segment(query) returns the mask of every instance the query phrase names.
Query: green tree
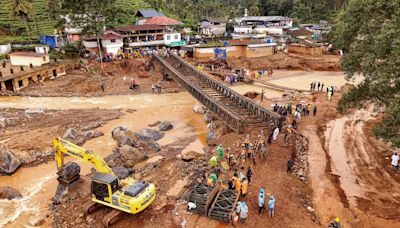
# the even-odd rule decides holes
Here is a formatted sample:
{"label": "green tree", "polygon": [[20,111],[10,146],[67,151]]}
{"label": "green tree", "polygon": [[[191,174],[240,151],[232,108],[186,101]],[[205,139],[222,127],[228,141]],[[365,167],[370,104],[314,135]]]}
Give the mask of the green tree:
{"label": "green tree", "polygon": [[97,45],[99,50],[99,54],[102,62],[102,57],[103,57],[101,48],[100,37],[103,33],[105,28],[109,25],[113,25],[115,22],[115,16],[117,12],[116,1],[118,0],[67,0],[63,2],[63,8],[67,11],[69,16],[71,19],[71,23],[74,27],[81,28],[83,34],[88,35],[94,35],[97,39]]}
{"label": "green tree", "polygon": [[351,0],[345,10],[340,14],[337,27],[333,32],[334,42],[337,47],[343,50],[345,54],[341,61],[342,68],[347,74],[348,78],[353,78],[355,74],[359,72],[364,75],[364,82],[342,98],[338,106],[339,111],[344,111],[349,108],[353,107],[366,99],[372,100],[386,107],[385,117],[382,123],[376,127],[374,131],[377,136],[387,139],[397,146],[400,146],[400,38],[400,0],[387,0],[383,1],[369,0]]}
{"label": "green tree", "polygon": [[10,16],[14,17],[18,17],[22,19],[23,20],[26,27],[26,31],[29,37],[31,37],[31,34],[30,36],[31,30],[29,24],[28,25],[29,16],[32,12],[33,7],[31,2],[27,0],[8,0],[8,3],[7,1],[9,8]]}

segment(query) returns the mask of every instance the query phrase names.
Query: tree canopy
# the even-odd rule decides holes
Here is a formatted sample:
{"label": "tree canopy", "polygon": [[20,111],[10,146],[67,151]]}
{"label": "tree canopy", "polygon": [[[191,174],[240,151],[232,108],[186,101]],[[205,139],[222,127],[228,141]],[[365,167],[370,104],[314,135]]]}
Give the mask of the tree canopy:
{"label": "tree canopy", "polygon": [[369,0],[351,0],[346,9],[339,15],[337,27],[332,34],[335,46],[343,50],[345,54],[341,60],[342,68],[346,72],[348,77],[352,78],[355,74],[359,72],[363,74],[365,78],[362,84],[349,93],[343,96],[339,104],[339,111],[344,111],[349,108],[357,106],[363,101],[367,99],[373,100],[378,104],[382,104],[386,109],[385,117],[381,124],[377,126],[374,130],[377,136],[384,138],[390,141],[395,145],[400,147],[400,26],[400,0],[387,0],[383,1]]}

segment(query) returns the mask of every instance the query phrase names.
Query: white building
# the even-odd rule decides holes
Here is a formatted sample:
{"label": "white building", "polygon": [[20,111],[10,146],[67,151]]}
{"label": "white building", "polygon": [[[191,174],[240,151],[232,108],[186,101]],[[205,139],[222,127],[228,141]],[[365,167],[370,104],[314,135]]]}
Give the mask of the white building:
{"label": "white building", "polygon": [[172,32],[164,34],[164,44],[167,46],[171,46],[171,44],[178,42],[182,41],[181,40],[181,34],[177,32]]}
{"label": "white building", "polygon": [[288,17],[278,16],[246,16],[235,19],[234,32],[238,34],[262,34],[283,35],[283,29],[292,27],[293,23],[293,19]]}
{"label": "white building", "polygon": [[6,54],[10,52],[11,50],[11,44],[0,44],[0,54]]}
{"label": "white building", "polygon": [[[112,31],[108,31],[100,37],[99,38],[101,45],[104,54],[111,54],[115,57],[118,53],[118,52],[123,46],[123,37],[117,33]],[[98,51],[97,37],[93,36],[91,37],[87,37],[83,39],[83,44],[87,50],[88,50],[93,53],[97,53]]]}
{"label": "white building", "polygon": [[45,64],[50,63],[50,59],[48,54],[46,53],[26,52],[16,52],[12,53],[9,53],[11,65],[20,66],[30,66],[31,63],[34,66],[41,66]]}
{"label": "white building", "polygon": [[223,19],[205,19],[200,22],[200,32],[202,36],[207,37],[223,36],[225,34],[226,30],[226,21]]}

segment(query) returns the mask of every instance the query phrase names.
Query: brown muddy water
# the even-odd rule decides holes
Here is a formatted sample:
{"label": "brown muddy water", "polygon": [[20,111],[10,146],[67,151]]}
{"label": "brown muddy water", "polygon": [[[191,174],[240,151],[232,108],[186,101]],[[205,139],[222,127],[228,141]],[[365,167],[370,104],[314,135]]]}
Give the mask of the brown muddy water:
{"label": "brown muddy water", "polygon": [[[196,101],[187,93],[180,94],[148,95],[124,96],[115,96],[96,98],[44,98],[12,97],[0,98],[0,107],[20,108],[43,109],[49,108],[54,109],[79,109],[90,108],[125,109],[132,108],[138,111],[131,113],[127,113],[119,119],[113,120],[97,129],[106,135],[90,140],[83,145],[84,148],[92,150],[104,157],[110,154],[115,146],[115,143],[110,134],[113,128],[119,126],[125,126],[134,131],[146,127],[154,122],[168,120],[174,124],[174,129],[167,132],[164,138],[160,141],[160,145],[168,145],[184,137],[196,135],[197,139],[187,146],[192,150],[202,150],[205,140],[206,125],[203,115],[192,113],[192,106]],[[31,217],[42,216],[49,214],[48,208],[57,186],[56,175],[56,166],[54,162],[50,162],[33,168],[21,168],[16,173],[11,176],[1,176],[0,181],[1,185],[14,187],[21,192],[24,197],[20,199],[10,200],[0,200],[0,227],[30,227],[29,221]],[[81,174],[84,175],[89,173],[92,166],[82,162],[78,162],[81,166]],[[41,227],[51,227],[51,220],[47,218],[45,224]],[[66,159],[68,162],[71,158]]]}

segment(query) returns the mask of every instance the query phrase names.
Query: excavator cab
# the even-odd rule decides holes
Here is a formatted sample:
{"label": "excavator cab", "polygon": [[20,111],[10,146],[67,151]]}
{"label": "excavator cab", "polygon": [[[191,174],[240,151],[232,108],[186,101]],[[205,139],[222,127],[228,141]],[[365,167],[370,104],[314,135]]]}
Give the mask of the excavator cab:
{"label": "excavator cab", "polygon": [[120,189],[118,181],[118,177],[113,175],[101,173],[97,173],[92,177],[91,188],[91,194],[95,196],[97,200],[100,200],[106,202],[110,202],[112,198],[113,193],[114,193]]}

